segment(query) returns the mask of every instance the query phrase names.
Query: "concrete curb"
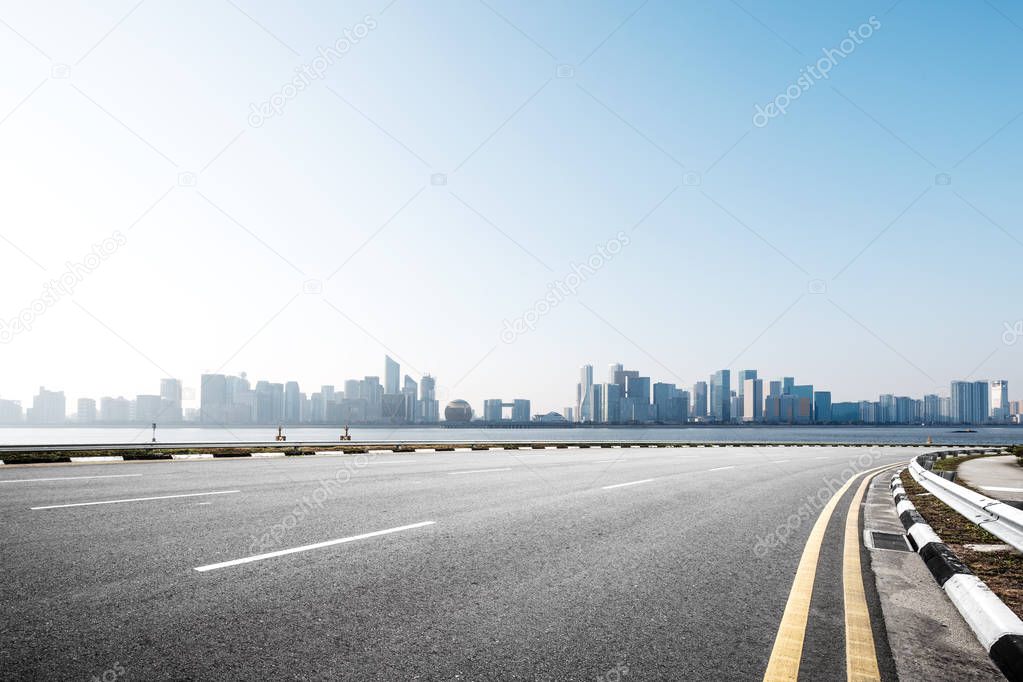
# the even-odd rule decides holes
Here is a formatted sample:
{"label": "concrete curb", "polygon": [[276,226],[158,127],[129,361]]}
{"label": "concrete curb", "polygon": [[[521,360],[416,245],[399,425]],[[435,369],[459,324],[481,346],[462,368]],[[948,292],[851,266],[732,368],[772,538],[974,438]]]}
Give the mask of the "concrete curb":
{"label": "concrete curb", "polygon": [[901,482],[898,471],[891,480],[890,487],[897,514],[906,530],[912,547],[921,557],[938,584],[956,607],[992,660],[1010,682],[1023,682],[1023,623],[955,554],[940,538],[923,518],[909,499]]}
{"label": "concrete curb", "polygon": [[84,457],[69,457],[70,462],[75,463],[108,462],[120,462],[124,461],[123,456],[88,456]]}
{"label": "concrete curb", "polygon": [[172,454],[172,460],[192,460],[213,459],[214,455],[211,453],[200,453],[196,454]]}

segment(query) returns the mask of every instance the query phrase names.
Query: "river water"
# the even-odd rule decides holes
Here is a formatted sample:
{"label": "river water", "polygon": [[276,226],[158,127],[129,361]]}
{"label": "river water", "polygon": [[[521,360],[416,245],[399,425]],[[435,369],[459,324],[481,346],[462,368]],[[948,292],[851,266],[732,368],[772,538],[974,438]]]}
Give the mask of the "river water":
{"label": "river water", "polygon": [[[454,428],[409,426],[405,427],[353,427],[350,432],[354,442],[450,442],[491,441],[508,442],[548,440],[567,441],[644,441],[733,442],[880,443],[923,444],[930,436],[936,444],[1010,444],[1023,441],[1023,427],[1015,426],[976,427],[976,433],[960,433],[959,427],[941,426],[844,427],[812,426],[738,426],[559,428]],[[0,445],[51,444],[96,444],[147,443],[152,439],[152,428],[140,427],[0,427]],[[276,427],[167,427],[157,429],[157,441],[163,443],[186,442],[274,442]],[[338,441],[342,429],[326,427],[291,427],[284,431],[289,441]]]}

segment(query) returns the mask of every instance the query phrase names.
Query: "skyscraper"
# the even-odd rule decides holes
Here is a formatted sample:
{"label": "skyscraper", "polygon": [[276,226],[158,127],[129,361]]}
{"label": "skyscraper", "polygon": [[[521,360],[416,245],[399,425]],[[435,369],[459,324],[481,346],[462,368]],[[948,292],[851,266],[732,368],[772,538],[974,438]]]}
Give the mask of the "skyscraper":
{"label": "skyscraper", "polygon": [[183,420],[182,403],[182,384],[180,380],[172,378],[163,378],[160,382],[160,395],[162,402],[160,413],[160,419],[171,422],[179,422]]}
{"label": "skyscraper", "polygon": [[623,371],[623,367],[622,363],[613,363],[609,365],[608,383],[617,383],[616,378],[617,373]]}
{"label": "skyscraper", "polygon": [[284,391],[284,422],[292,425],[300,423],[301,417],[301,394],[298,382],[294,381],[290,381],[285,384]]}
{"label": "skyscraper", "polygon": [[588,422],[593,421],[591,405],[591,388],[593,384],[593,369],[592,365],[587,364],[580,367],[580,380],[577,386],[577,403],[576,415],[579,422]]}
{"label": "skyscraper", "polygon": [[589,404],[591,412],[591,418],[594,423],[603,423],[605,420],[604,411],[603,384],[592,384],[590,388],[590,397]]}
{"label": "skyscraper", "polygon": [[794,396],[796,400],[795,407],[796,412],[795,417],[795,422],[804,424],[809,423],[813,420],[813,385],[793,385],[789,393]]}
{"label": "skyscraper", "polygon": [[97,419],[97,411],[96,400],[89,398],[80,398],[77,402],[77,422],[81,424],[89,424],[94,423]]}
{"label": "skyscraper", "polygon": [[757,370],[746,369],[748,370],[740,370],[737,376],[736,385],[736,392],[739,400],[733,403],[732,418],[737,421],[745,421],[745,401],[743,400],[745,387],[745,383],[747,379],[756,379],[758,376]]}
{"label": "skyscraper", "polygon": [[654,417],[657,422],[667,423],[672,421],[671,404],[671,400],[677,387],[671,383],[658,382],[653,385],[653,399]]}
{"label": "skyscraper", "polygon": [[997,422],[1003,422],[1008,421],[1009,415],[1008,384],[1008,380],[993,380],[990,385],[990,418]]}
{"label": "skyscraper", "polygon": [[626,375],[625,398],[622,417],[627,421],[644,422],[650,419],[650,378],[639,376],[637,372],[628,372]]}
{"label": "skyscraper", "polygon": [[709,414],[712,420],[718,422],[729,422],[731,418],[731,393],[730,370],[723,369],[716,372],[711,376],[709,396]]}
{"label": "skyscraper", "polygon": [[[200,399],[200,422],[210,424],[224,424],[227,420],[228,395],[227,390],[227,376],[220,374],[202,374],[201,378]],[[107,415],[101,410],[104,421],[108,420]]]}
{"label": "skyscraper", "polygon": [[402,392],[405,397],[405,420],[409,423],[414,423],[419,420],[419,411],[417,394],[418,392],[418,383],[406,374],[404,377]]}
{"label": "skyscraper", "polygon": [[420,386],[420,404],[421,418],[424,423],[435,423],[439,421],[439,404],[436,398],[436,379],[432,376],[428,374],[421,377]]}
{"label": "skyscraper", "polygon": [[618,384],[613,382],[604,385],[603,396],[604,405],[603,410],[604,419],[605,423],[614,424],[622,423],[622,414],[621,410],[623,394],[622,387]]}
{"label": "skyscraper", "polygon": [[831,391],[816,391],[814,394],[814,416],[813,421],[816,423],[831,423],[833,418],[832,415]]}
{"label": "skyscraper", "polygon": [[987,420],[989,413],[988,407],[990,390],[986,381],[952,381],[950,395],[951,422],[963,424],[980,424]]}
{"label": "skyscraper", "polygon": [[742,417],[743,421],[756,423],[763,421],[764,398],[763,395],[763,380],[754,377],[744,379],[742,392],[743,408]]}
{"label": "skyscraper", "polygon": [[400,391],[400,365],[389,356],[385,356],[385,370],[384,375],[385,379],[384,388],[384,393],[389,394],[398,394]]}
{"label": "skyscraper", "polygon": [[708,402],[708,387],[707,382],[699,381],[694,384],[692,391],[692,417],[698,419],[705,419],[707,416]]}

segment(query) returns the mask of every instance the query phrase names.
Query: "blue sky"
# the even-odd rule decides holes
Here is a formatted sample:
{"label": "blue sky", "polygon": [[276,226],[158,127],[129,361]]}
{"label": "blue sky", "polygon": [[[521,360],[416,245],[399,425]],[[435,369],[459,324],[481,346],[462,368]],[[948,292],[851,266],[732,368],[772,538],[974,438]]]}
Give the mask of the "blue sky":
{"label": "blue sky", "polygon": [[[117,230],[126,241],[76,281],[73,293],[42,306],[0,349],[0,397],[27,399],[40,384],[75,396],[150,393],[165,373],[196,387],[200,371],[248,372],[251,377],[300,381],[305,389],[381,372],[388,351],[412,374],[435,373],[442,398],[528,397],[539,411],[571,404],[579,364],[593,362],[599,379],[616,360],[661,379],[689,385],[721,367],[759,369],[766,378],[792,374],[845,400],[946,390],[950,378],[1005,378],[1020,383],[1019,343],[1005,344],[1002,332],[1022,317],[1016,273],[1023,247],[1019,218],[1023,11],[1006,2],[686,2],[535,2],[479,1],[301,3],[137,0],[48,5],[0,2],[0,255],[1,317],[9,322],[40,297],[43,286]],[[537,300],[621,231],[630,241],[510,343],[500,337],[504,324],[537,310]],[[758,128],[752,117],[873,16],[877,27],[780,114]],[[257,127],[249,115],[339,39],[362,34],[312,82]]]}

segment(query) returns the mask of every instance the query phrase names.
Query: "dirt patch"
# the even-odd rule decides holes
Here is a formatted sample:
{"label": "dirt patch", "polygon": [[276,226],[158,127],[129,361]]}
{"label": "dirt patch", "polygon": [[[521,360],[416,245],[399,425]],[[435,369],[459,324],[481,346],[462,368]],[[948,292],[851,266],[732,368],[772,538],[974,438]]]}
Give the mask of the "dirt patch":
{"label": "dirt patch", "polygon": [[908,471],[902,471],[901,479],[908,496],[918,511],[937,534],[980,579],[1018,616],[1023,617],[1023,556],[1013,552],[986,553],[968,549],[965,544],[998,544],[1003,543],[997,537],[977,526],[930,494],[912,478]]}

